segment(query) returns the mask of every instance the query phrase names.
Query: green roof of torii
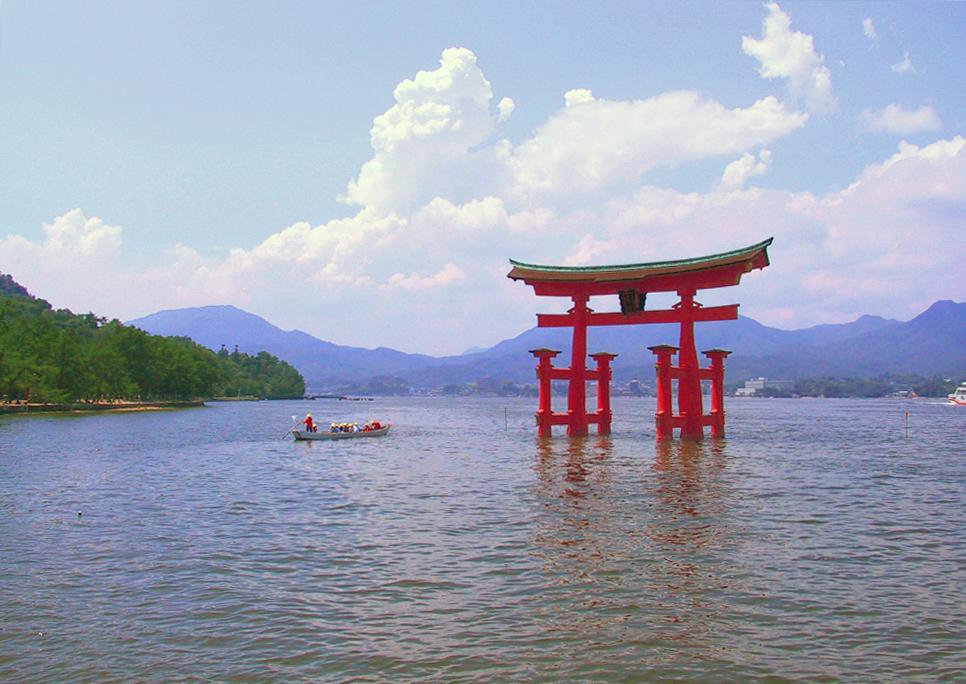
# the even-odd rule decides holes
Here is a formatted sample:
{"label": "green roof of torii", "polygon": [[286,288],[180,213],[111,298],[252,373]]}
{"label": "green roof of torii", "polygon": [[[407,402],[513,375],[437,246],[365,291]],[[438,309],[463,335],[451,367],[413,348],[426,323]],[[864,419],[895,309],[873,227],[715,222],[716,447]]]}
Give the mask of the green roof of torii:
{"label": "green roof of torii", "polygon": [[509,259],[513,268],[507,276],[515,280],[524,280],[528,282],[599,282],[633,280],[657,276],[691,273],[746,262],[749,270],[753,268],[762,268],[769,263],[766,250],[774,238],[769,239],[745,248],[718,254],[686,259],[622,265],[594,266],[558,266],[530,264]]}

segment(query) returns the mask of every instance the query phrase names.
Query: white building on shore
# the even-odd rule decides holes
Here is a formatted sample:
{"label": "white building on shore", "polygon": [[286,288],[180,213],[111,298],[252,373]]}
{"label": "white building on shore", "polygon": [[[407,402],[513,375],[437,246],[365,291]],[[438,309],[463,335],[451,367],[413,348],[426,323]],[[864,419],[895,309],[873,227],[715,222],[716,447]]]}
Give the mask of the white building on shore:
{"label": "white building on shore", "polygon": [[787,389],[794,389],[794,381],[790,380],[769,380],[763,377],[752,379],[745,381],[744,387],[738,388],[735,392],[735,397],[746,397],[759,396],[762,390],[766,388]]}

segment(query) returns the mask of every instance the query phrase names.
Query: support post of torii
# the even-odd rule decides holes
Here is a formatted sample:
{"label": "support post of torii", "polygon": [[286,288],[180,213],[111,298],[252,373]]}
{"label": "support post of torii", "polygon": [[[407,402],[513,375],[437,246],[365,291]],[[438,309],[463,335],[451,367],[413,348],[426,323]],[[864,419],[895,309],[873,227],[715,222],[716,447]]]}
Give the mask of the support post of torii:
{"label": "support post of torii", "polygon": [[597,382],[597,411],[595,415],[598,427],[598,434],[608,435],[611,431],[612,414],[610,404],[610,383],[612,371],[609,364],[618,355],[606,352],[598,352],[590,355],[598,363],[595,371]]}
{"label": "support post of torii", "polygon": [[712,361],[710,366],[705,372],[704,376],[711,380],[711,407],[709,423],[712,437],[721,438],[725,436],[724,427],[725,423],[724,400],[724,360],[731,352],[716,348],[701,352]]}
{"label": "support post of torii", "polygon": [[655,416],[657,439],[661,441],[673,438],[674,419],[672,385],[672,367],[671,356],[678,351],[678,347],[670,345],[656,345],[648,348],[658,357],[655,365],[656,379],[657,406]]}
{"label": "support post of torii", "polygon": [[586,407],[586,392],[587,316],[589,312],[587,305],[589,297],[582,294],[575,294],[573,298],[574,306],[571,312],[573,319],[572,358],[569,375],[568,404],[568,413],[570,417],[568,424],[568,435],[575,436],[586,436],[588,432],[588,425]]}
{"label": "support post of torii", "polygon": [[542,437],[548,437],[552,435],[553,416],[552,409],[552,359],[558,355],[560,351],[547,348],[529,350],[539,361],[536,371],[538,381],[539,403],[536,418],[538,429],[538,435]]}
{"label": "support post of torii", "polygon": [[[663,345],[650,348],[658,356],[656,367],[658,382],[657,439],[673,438],[673,428],[679,428],[683,439],[702,439],[706,424],[716,438],[724,435],[723,383],[724,359],[730,352],[716,349],[703,352],[711,361],[711,366],[703,370],[699,365],[695,343],[694,322],[737,319],[738,304],[705,308],[694,299],[699,290],[737,285],[744,273],[769,265],[767,250],[772,238],[744,249],[694,259],[615,266],[585,267],[544,266],[511,261],[513,267],[508,277],[532,285],[537,296],[565,296],[573,300],[573,307],[565,314],[538,314],[538,327],[569,327],[573,329],[571,365],[567,368],[553,368],[551,361],[559,352],[545,349],[531,351],[540,361],[537,372],[540,382],[540,407],[537,414],[538,431],[541,436],[550,436],[552,425],[567,425],[568,436],[587,435],[589,423],[597,423],[599,434],[609,434],[611,419],[609,400],[610,362],[614,355],[593,355],[598,364],[597,370],[587,370],[587,326],[661,323],[678,323],[680,327],[679,347]],[[566,414],[554,414],[550,407],[551,379],[568,380],[568,409]],[[681,300],[669,310],[643,310],[648,292],[676,292]],[[596,313],[587,305],[592,296],[619,295],[621,312]],[[586,409],[586,382],[597,380],[598,410],[589,416]],[[702,380],[710,380],[712,385],[711,414],[703,413]],[[673,414],[671,380],[678,380],[678,414]],[[677,352],[678,364],[673,366],[670,359]]]}
{"label": "support post of torii", "polygon": [[[596,423],[598,435],[610,434],[612,415],[610,404],[610,390],[609,385],[611,377],[610,362],[618,355],[606,352],[598,352],[590,355],[596,362],[596,368],[592,370],[583,369],[584,381],[597,380],[597,412],[588,415],[586,409],[585,389],[574,381],[573,365],[567,368],[554,368],[551,361],[561,352],[548,348],[541,348],[529,350],[539,361],[536,370],[539,392],[539,403],[536,418],[539,436],[544,437],[552,436],[552,425],[567,425],[569,436],[587,436],[589,424]],[[568,411],[564,413],[552,413],[552,379],[568,380]],[[575,400],[573,395],[584,389],[580,402]]]}

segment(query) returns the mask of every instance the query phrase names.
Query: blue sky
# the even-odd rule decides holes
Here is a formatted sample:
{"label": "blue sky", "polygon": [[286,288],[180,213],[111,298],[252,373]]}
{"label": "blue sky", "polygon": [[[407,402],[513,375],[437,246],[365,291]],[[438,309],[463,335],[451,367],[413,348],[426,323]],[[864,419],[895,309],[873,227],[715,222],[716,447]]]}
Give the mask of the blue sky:
{"label": "blue sky", "polygon": [[814,2],[441,3],[363,2],[7,2],[0,3],[0,269],[57,306],[128,319],[183,305],[230,304],[336,343],[443,354],[495,343],[534,325],[534,313],[562,307],[505,278],[509,258],[545,263],[606,264],[679,258],[735,249],[774,235],[771,266],[734,288],[702,294],[708,304],[740,301],[742,313],[783,329],[852,320],[865,312],[907,320],[938,299],[966,300],[964,220],[966,213],[966,3]]}

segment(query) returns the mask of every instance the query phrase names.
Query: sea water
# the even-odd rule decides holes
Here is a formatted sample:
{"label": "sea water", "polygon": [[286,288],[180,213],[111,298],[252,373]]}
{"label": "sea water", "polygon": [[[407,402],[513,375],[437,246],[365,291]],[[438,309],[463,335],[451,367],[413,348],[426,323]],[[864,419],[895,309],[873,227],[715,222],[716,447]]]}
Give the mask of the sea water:
{"label": "sea water", "polygon": [[[699,682],[966,682],[966,409],[935,400],[729,400],[726,440],[655,442],[653,399],[617,398],[611,437],[537,439],[533,399],[412,398],[357,401],[218,403],[199,409],[86,416],[7,417],[0,419],[0,681],[7,682]],[[387,437],[335,442],[294,442],[286,433],[308,410],[318,422],[379,420],[395,424]]]}

